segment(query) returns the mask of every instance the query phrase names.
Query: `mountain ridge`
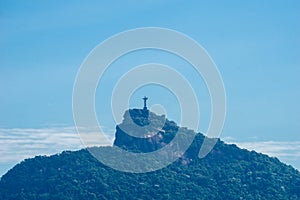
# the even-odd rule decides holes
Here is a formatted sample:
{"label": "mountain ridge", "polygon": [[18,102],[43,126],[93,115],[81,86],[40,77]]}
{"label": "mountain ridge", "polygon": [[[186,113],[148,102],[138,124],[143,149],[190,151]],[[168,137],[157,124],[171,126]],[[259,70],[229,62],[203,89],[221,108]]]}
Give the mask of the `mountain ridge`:
{"label": "mountain ridge", "polygon": [[[272,158],[263,154],[239,148],[235,145],[225,143],[219,139],[210,153],[203,159],[198,159],[198,153],[205,135],[180,127],[174,122],[167,119],[163,116],[159,116],[141,109],[131,109],[125,112],[123,122],[116,126],[116,138],[113,144],[127,151],[146,153],[157,150],[170,143],[176,134],[180,130],[187,134],[194,134],[195,138],[185,153],[173,163],[165,168],[152,172],[136,174],[117,171],[106,166],[95,159],[87,149],[72,152],[68,151],[50,156],[38,156],[34,158],[25,160],[18,164],[1,177],[0,184],[0,199],[185,199],[295,199],[300,199],[300,173],[292,167],[280,162],[277,158]],[[125,133],[126,128],[135,126],[146,127],[144,132],[136,132],[134,137]],[[94,147],[102,150],[112,147]]]}

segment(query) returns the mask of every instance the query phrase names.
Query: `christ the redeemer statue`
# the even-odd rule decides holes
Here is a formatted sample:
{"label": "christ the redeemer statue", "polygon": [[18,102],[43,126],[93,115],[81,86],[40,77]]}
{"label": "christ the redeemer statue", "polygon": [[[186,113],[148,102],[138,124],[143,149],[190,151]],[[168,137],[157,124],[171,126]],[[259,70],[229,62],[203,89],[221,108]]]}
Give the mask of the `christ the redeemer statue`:
{"label": "christ the redeemer statue", "polygon": [[144,99],[144,108],[142,109],[147,110],[147,105],[146,105],[148,98],[149,97],[144,96],[143,101]]}

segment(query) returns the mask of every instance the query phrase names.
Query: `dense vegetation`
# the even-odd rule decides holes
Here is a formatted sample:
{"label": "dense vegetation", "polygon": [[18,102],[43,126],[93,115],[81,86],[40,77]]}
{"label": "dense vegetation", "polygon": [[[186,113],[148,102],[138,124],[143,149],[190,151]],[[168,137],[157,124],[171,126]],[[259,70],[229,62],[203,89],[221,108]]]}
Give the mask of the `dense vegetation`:
{"label": "dense vegetation", "polygon": [[[229,145],[219,140],[213,150],[203,160],[197,157],[198,151],[205,136],[199,133],[185,155],[167,167],[153,172],[138,174],[116,171],[100,163],[85,149],[75,152],[67,151],[49,157],[41,156],[26,160],[17,165],[1,178],[0,185],[0,199],[72,199],[174,199],[272,199],[300,199],[300,173],[293,168],[282,163],[277,159],[252,151],[240,149],[234,145]],[[162,130],[157,126],[164,117],[155,118],[156,122],[150,122],[154,126],[149,127],[152,131],[158,129],[159,133],[149,138],[137,138],[126,135],[118,126],[117,128],[115,144],[127,150],[147,152],[162,147],[172,139],[177,130],[181,129],[190,134],[191,130],[179,128],[174,122],[166,120]],[[134,117],[134,122],[142,126],[150,123],[144,118],[149,116],[139,110],[133,110],[125,115],[123,124],[131,125],[127,120],[129,114]],[[112,147],[99,147],[100,151]]]}

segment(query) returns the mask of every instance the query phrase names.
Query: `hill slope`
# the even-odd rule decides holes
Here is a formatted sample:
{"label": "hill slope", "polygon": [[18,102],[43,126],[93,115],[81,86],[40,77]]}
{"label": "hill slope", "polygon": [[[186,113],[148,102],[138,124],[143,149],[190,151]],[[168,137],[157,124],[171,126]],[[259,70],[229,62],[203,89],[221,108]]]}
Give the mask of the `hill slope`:
{"label": "hill slope", "polygon": [[[41,156],[26,160],[17,165],[1,178],[0,185],[0,199],[300,199],[300,172],[282,163],[277,159],[252,151],[243,150],[233,145],[229,145],[219,140],[213,150],[202,160],[197,157],[198,151],[203,141],[204,136],[199,133],[190,147],[182,157],[167,167],[153,172],[138,174],[116,171],[104,165],[98,161],[85,149],[73,152],[67,151],[49,157]],[[173,122],[151,113],[144,114],[143,110],[133,109],[125,113],[123,123],[117,126],[115,145],[127,150],[135,152],[149,152],[161,148],[171,140],[179,129],[188,132],[192,131],[179,127]],[[130,115],[136,124],[143,126],[150,124],[148,133],[153,133],[160,121],[166,120],[163,127],[159,130],[158,134],[152,135],[146,138],[138,138],[127,135],[120,127],[125,126],[130,126],[132,122],[128,121]],[[110,147],[97,147],[100,151]]]}

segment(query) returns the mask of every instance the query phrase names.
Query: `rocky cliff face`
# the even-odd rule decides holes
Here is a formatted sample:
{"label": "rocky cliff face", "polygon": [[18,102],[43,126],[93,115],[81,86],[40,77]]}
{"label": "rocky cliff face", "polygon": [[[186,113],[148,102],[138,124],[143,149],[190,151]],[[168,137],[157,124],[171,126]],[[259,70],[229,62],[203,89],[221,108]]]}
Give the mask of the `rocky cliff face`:
{"label": "rocky cliff face", "polygon": [[147,110],[139,109],[132,109],[125,112],[123,121],[120,125],[116,126],[116,132],[114,144],[115,145],[123,149],[129,150],[135,152],[147,152],[154,151],[161,148],[171,141],[175,135],[179,128],[175,122],[167,120],[164,115],[159,116]]}

